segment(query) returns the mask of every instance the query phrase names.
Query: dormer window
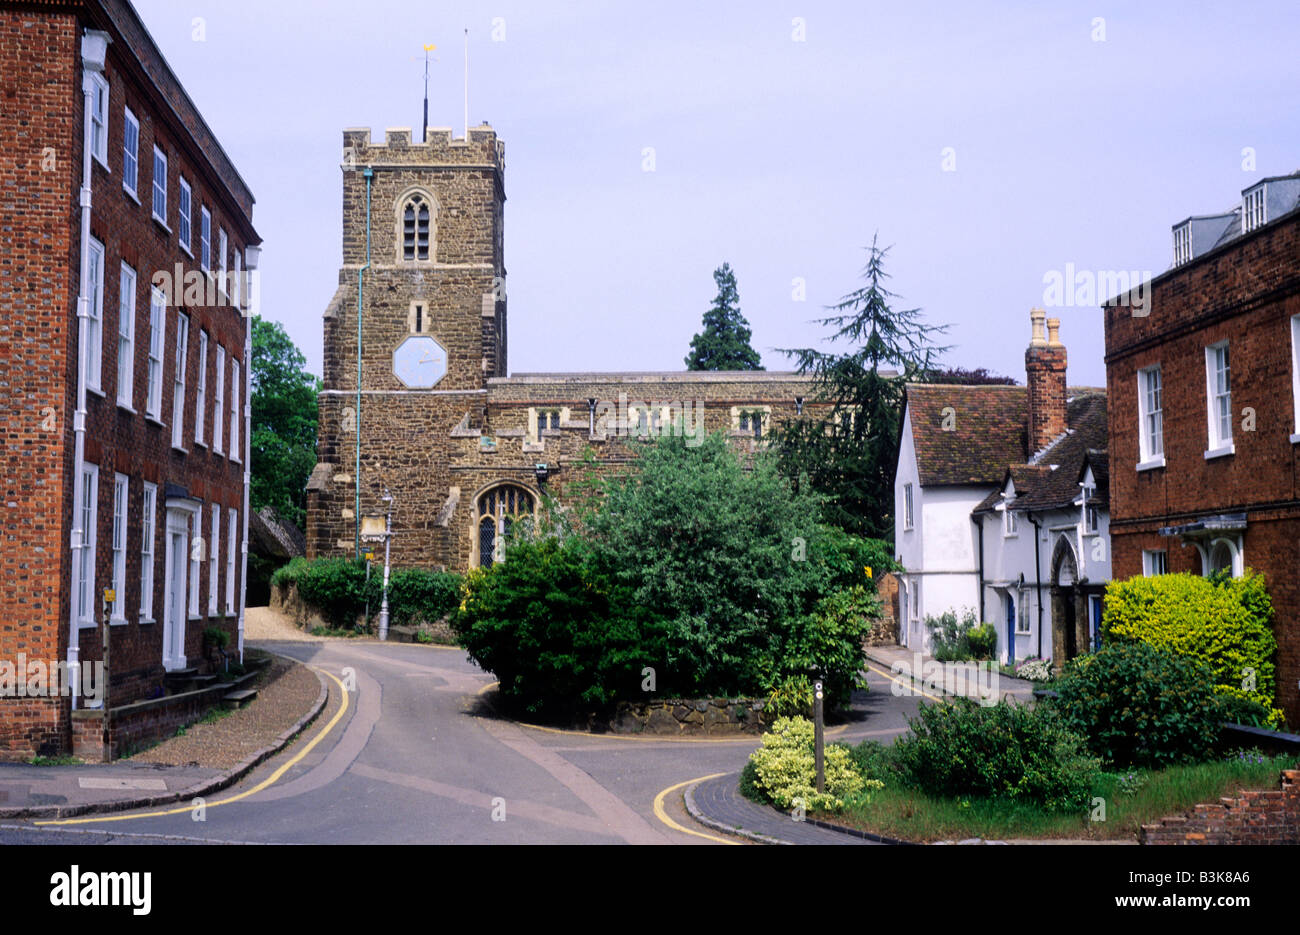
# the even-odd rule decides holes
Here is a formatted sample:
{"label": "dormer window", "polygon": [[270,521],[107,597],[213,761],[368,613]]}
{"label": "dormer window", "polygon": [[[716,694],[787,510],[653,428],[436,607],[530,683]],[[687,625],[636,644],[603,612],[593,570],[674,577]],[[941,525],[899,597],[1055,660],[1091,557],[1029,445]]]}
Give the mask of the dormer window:
{"label": "dormer window", "polygon": [[1242,232],[1246,233],[1264,224],[1266,220],[1265,201],[1265,186],[1261,185],[1245,193],[1243,197],[1242,224]]}
{"label": "dormer window", "polygon": [[1174,241],[1174,265],[1180,265],[1192,260],[1191,224],[1190,221],[1174,229],[1173,233]]}
{"label": "dormer window", "polygon": [[423,195],[416,194],[408,198],[402,210],[403,259],[407,261],[427,261],[429,257],[430,231],[430,205]]}

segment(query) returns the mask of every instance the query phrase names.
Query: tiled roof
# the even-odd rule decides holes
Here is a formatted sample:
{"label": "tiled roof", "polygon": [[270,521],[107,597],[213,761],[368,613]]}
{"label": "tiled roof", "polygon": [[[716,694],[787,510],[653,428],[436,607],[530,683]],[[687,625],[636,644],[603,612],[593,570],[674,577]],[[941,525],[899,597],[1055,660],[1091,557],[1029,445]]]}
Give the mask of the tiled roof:
{"label": "tiled roof", "polygon": [[1026,424],[1027,388],[1022,386],[925,384],[909,383],[906,388],[906,404],[910,417],[920,485],[933,486],[1001,483],[1009,464],[1026,462]]}
{"label": "tiled roof", "polygon": [[[1097,487],[1090,502],[1104,508],[1108,503],[1108,480],[1106,396],[1099,391],[1074,391],[1079,394],[1069,399],[1067,406],[1068,432],[1037,456],[1033,464],[1008,464],[1000,482],[1003,486],[1008,475],[1016,492],[1015,506],[1016,510],[1044,510],[1070,507],[1079,495],[1079,483],[1083,476],[1085,464],[1092,467]],[[1001,499],[1001,486],[976,507],[976,513],[989,510]]]}

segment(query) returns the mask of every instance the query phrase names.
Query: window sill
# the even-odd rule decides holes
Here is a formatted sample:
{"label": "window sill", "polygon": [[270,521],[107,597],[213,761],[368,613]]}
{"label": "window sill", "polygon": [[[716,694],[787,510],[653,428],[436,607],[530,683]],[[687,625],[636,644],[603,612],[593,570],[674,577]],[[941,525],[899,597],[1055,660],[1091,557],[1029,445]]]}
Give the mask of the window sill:
{"label": "window sill", "polygon": [[1235,454],[1235,444],[1231,442],[1226,446],[1215,449],[1204,451],[1204,460],[1210,460]]}
{"label": "window sill", "polygon": [[97,153],[91,153],[94,159],[106,173],[111,174],[111,169],[106,160],[106,154],[102,157]]}
{"label": "window sill", "polygon": [[204,441],[195,438],[194,445],[198,448],[202,448],[206,449],[207,445]]}
{"label": "window sill", "polygon": [[145,417],[146,421],[164,429],[167,425],[163,422],[155,415],[146,413]]}
{"label": "window sill", "polygon": [[119,399],[117,403],[117,408],[122,410],[132,415],[138,415],[138,412],[128,403],[124,402]]}
{"label": "window sill", "polygon": [[78,626],[79,630],[94,629],[98,627],[98,623],[92,619],[93,620],[87,620],[83,619],[78,621]]}
{"label": "window sill", "polygon": [[187,615],[187,622],[198,622],[207,619],[202,615],[191,613]]}
{"label": "window sill", "polygon": [[110,619],[110,626],[125,626],[128,622],[126,618],[122,617],[115,617]]}
{"label": "window sill", "polygon": [[1165,457],[1163,455],[1158,458],[1138,463],[1135,469],[1139,472],[1164,468],[1166,465]]}
{"label": "window sill", "polygon": [[93,386],[88,383],[86,387],[87,391],[102,398],[106,398],[106,394],[100,386]]}
{"label": "window sill", "polygon": [[138,623],[140,625],[151,625],[156,623],[156,620],[150,617],[143,617],[143,616],[139,618]]}
{"label": "window sill", "polygon": [[128,187],[124,181],[123,186],[123,190],[127,196],[129,196],[137,205],[141,205],[137,192]]}
{"label": "window sill", "polygon": [[183,240],[179,240],[178,243],[182,251],[189,257],[193,258],[193,253],[191,247]]}
{"label": "window sill", "polygon": [[156,214],[152,214],[152,220],[160,227],[169,234],[173,232],[164,219],[160,217]]}
{"label": "window sill", "polygon": [[1300,443],[1300,433],[1292,434],[1289,439],[1292,444]]}
{"label": "window sill", "polygon": [[183,447],[178,445],[173,444],[171,447],[172,451],[178,452],[184,455],[188,455],[189,451]]}

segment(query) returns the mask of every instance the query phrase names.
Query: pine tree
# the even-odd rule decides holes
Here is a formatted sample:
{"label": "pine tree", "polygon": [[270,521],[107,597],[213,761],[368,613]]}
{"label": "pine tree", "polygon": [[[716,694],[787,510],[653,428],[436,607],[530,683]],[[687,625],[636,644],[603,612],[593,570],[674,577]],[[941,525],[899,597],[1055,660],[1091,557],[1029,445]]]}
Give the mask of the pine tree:
{"label": "pine tree", "polygon": [[751,331],[738,306],[738,295],[735,276],[727,262],[712,273],[718,288],[718,293],[711,307],[703,316],[703,332],[695,335],[691,341],[691,353],[684,359],[688,369],[693,371],[746,370],[762,370],[759,354],[750,345]]}
{"label": "pine tree", "polygon": [[889,304],[896,296],[884,288],[886,248],[879,248],[874,237],[863,273],[865,284],[828,309],[832,314],[817,323],[835,329],[829,342],[848,342],[849,350],[839,354],[808,348],[780,350],[796,360],[799,373],[813,376],[819,402],[832,405],[825,417],[807,417],[778,425],[772,434],[782,471],[796,483],[828,495],[827,520],[862,536],[893,540],[893,480],[899,443],[900,409],[904,385],[933,371],[936,358],[950,348],[930,345],[931,336],[947,332],[947,326],[924,325],[919,309],[895,310]]}

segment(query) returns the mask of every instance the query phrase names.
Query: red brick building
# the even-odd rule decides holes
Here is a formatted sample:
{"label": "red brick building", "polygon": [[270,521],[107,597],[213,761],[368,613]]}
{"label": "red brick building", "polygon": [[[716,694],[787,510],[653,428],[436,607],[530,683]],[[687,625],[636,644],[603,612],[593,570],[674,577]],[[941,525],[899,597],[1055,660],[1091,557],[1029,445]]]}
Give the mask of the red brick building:
{"label": "red brick building", "polygon": [[1300,589],[1296,585],[1300,563],[1300,175],[1263,179],[1243,191],[1241,205],[1223,214],[1192,217],[1174,226],[1175,266],[1149,283],[1149,292],[1117,297],[1105,306],[1110,452],[1111,539],[1114,578],[1182,571],[1201,573],[1230,568],[1235,575],[1250,567],[1265,575],[1276,614],[1277,699],[1292,725],[1300,723]]}
{"label": "red brick building", "polygon": [[[0,556],[0,759],[67,751],[78,734],[108,736],[116,711],[166,694],[206,667],[203,631],[218,626],[241,653],[248,476],[249,322],[259,238],[251,223],[253,197],[130,5],[123,0],[0,2],[0,207],[0,383],[7,404],[0,411],[3,436],[4,549]],[[108,701],[92,684],[108,632]]]}

